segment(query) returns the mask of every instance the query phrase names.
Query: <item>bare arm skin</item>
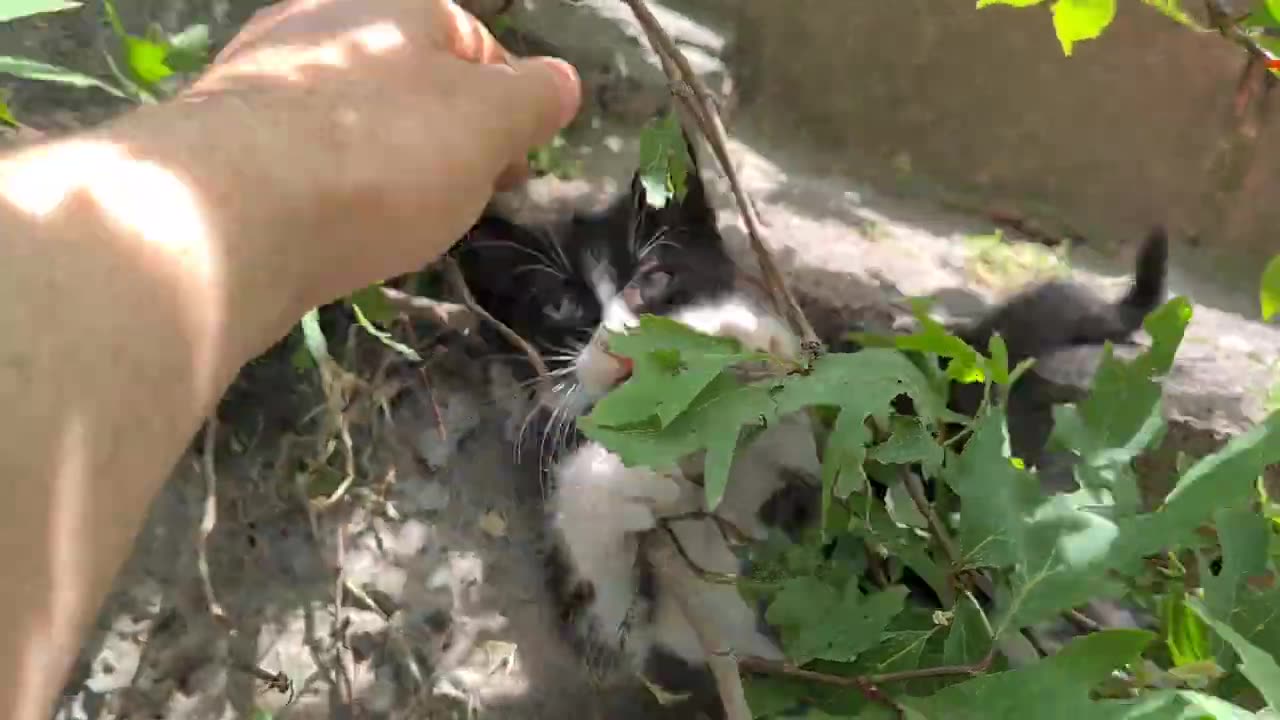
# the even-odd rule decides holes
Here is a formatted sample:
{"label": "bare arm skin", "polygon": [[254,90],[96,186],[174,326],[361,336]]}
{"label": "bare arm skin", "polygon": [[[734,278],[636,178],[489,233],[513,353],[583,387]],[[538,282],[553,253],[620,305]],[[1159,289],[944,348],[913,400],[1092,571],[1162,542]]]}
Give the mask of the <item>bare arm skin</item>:
{"label": "bare arm skin", "polygon": [[505,52],[469,17],[444,0],[295,0],[257,16],[185,98],[137,111],[93,132],[0,155],[0,442],[0,624],[0,718],[43,720],[96,610],[128,552],[151,501],[193,435],[242,364],[282,336],[307,308],[430,260],[460,236],[480,212],[500,179],[518,178],[527,149],[550,138],[577,110],[580,93],[574,71],[550,59],[505,63]]}

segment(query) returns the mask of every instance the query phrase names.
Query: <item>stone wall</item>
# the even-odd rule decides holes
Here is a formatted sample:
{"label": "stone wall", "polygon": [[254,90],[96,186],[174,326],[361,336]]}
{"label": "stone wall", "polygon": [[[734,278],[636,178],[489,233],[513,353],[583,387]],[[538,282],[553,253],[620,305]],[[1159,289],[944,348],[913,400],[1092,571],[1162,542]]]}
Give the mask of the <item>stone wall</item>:
{"label": "stone wall", "polygon": [[1053,33],[1048,8],[975,10],[973,2],[808,0],[685,1],[736,24],[732,67],[739,81],[742,106],[768,142],[807,146],[823,169],[914,193],[926,190],[974,207],[1005,208],[1033,216],[1097,246],[1116,249],[1138,241],[1151,222],[1166,222],[1184,245],[1176,252],[1183,264],[1232,283],[1257,283],[1258,259],[1280,251],[1280,149],[1276,143],[1280,120],[1256,103],[1238,120],[1233,99],[1246,55],[1216,34],[1195,34],[1138,3],[1121,3],[1118,18],[1099,40],[1078,44],[1071,58],[1064,57]]}

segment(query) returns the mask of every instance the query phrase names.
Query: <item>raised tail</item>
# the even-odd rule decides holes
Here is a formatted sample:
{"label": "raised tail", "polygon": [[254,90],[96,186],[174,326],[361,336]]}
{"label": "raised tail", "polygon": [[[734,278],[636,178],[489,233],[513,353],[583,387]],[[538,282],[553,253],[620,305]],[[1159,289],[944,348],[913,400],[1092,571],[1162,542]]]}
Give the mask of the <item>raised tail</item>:
{"label": "raised tail", "polygon": [[1159,307],[1165,301],[1169,246],[1167,234],[1164,226],[1156,226],[1149,232],[1140,249],[1136,259],[1133,283],[1124,297],[1117,303],[1117,307],[1133,331],[1138,328],[1149,313]]}

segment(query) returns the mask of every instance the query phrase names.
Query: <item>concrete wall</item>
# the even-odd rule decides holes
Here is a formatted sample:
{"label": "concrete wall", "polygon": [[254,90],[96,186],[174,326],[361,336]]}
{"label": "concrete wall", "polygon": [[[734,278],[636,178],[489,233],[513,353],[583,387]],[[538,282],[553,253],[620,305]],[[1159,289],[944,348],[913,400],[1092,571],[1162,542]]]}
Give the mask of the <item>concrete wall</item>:
{"label": "concrete wall", "polygon": [[1101,39],[1077,45],[1072,58],[1064,57],[1054,35],[1048,7],[975,9],[972,0],[742,0],[729,6],[719,0],[686,1],[718,14],[733,13],[736,26],[731,66],[739,77],[742,107],[767,142],[807,146],[822,168],[913,192],[931,190],[972,205],[1014,209],[1079,231],[1090,244],[1118,249],[1138,240],[1151,222],[1166,222],[1185,247],[1178,247],[1181,263],[1235,282],[1258,283],[1258,259],[1280,251],[1280,119],[1256,104],[1247,111],[1258,120],[1254,136],[1240,131],[1233,100],[1246,55],[1216,34],[1195,34],[1137,3],[1120,3],[1120,14]]}

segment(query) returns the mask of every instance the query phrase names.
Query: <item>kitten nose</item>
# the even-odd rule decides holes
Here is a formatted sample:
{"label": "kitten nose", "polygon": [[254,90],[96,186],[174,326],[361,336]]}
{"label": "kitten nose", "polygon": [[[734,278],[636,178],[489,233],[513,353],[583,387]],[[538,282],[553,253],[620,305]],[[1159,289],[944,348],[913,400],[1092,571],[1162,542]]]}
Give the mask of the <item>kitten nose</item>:
{"label": "kitten nose", "polygon": [[616,379],[616,384],[621,384],[630,378],[634,369],[634,362],[631,358],[611,352],[606,349],[606,352],[619,366]]}

